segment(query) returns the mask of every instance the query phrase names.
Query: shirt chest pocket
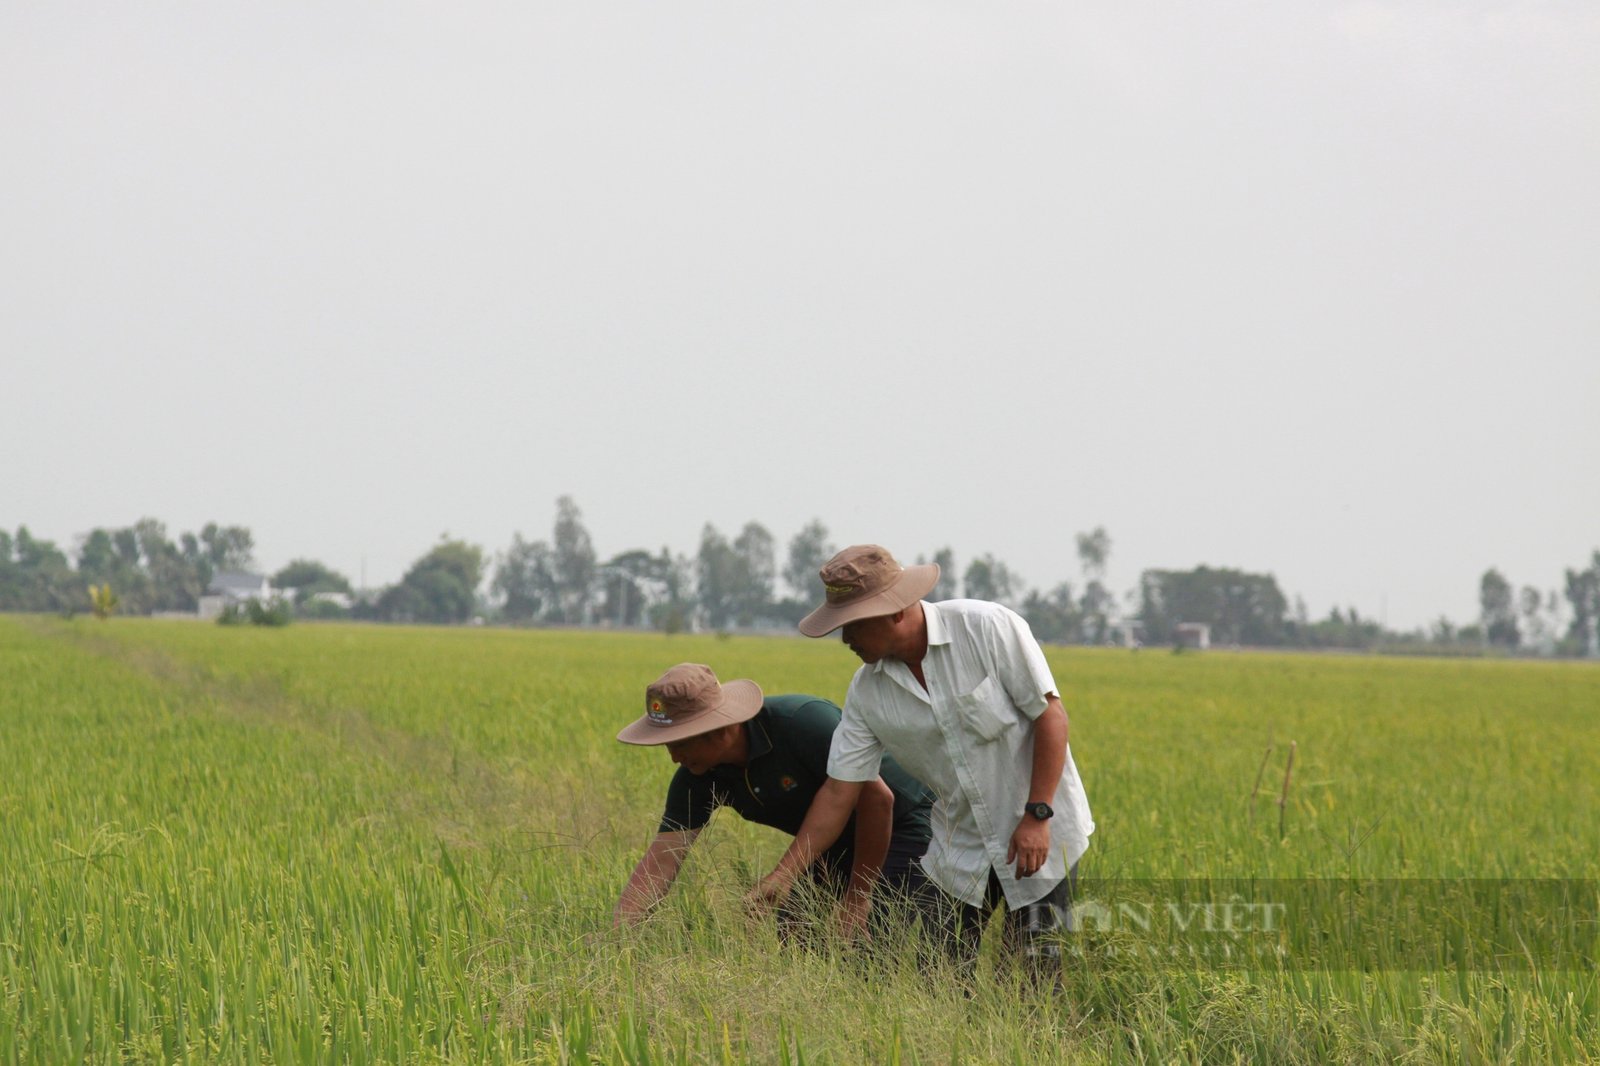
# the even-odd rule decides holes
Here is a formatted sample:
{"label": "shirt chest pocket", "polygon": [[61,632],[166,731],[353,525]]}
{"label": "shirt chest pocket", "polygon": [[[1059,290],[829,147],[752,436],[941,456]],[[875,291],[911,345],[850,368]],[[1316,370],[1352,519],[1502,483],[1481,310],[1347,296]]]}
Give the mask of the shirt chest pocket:
{"label": "shirt chest pocket", "polygon": [[995,741],[1016,724],[1016,716],[1010,705],[1009,698],[994,677],[985,677],[974,689],[955,699],[957,713],[964,726],[982,742],[987,743]]}

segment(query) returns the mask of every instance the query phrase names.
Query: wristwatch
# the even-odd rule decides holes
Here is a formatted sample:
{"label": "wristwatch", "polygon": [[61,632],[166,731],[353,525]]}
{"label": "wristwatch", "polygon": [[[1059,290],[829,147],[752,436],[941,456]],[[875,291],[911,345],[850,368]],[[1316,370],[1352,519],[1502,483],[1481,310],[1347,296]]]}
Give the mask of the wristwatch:
{"label": "wristwatch", "polygon": [[1040,821],[1044,821],[1053,817],[1054,812],[1052,807],[1047,802],[1039,802],[1027,804],[1025,808],[1025,813]]}

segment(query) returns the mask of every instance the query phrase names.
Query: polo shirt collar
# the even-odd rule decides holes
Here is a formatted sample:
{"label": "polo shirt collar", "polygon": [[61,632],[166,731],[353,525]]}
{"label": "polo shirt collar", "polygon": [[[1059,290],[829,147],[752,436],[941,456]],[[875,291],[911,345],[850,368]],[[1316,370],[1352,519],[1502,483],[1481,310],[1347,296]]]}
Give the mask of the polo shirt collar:
{"label": "polo shirt collar", "polygon": [[757,715],[747,721],[747,761],[769,754],[773,749],[773,743],[764,721],[766,716],[764,707]]}

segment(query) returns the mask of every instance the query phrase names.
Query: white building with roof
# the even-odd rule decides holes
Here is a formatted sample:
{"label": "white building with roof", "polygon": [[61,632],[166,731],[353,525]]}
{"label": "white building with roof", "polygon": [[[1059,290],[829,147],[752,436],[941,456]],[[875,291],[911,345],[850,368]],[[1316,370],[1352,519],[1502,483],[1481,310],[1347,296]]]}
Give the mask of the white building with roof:
{"label": "white building with roof", "polygon": [[279,595],[266,576],[240,571],[216,571],[205,595],[199,597],[197,614],[203,619],[213,620],[221,616],[228,606],[241,606],[253,600],[267,602]]}

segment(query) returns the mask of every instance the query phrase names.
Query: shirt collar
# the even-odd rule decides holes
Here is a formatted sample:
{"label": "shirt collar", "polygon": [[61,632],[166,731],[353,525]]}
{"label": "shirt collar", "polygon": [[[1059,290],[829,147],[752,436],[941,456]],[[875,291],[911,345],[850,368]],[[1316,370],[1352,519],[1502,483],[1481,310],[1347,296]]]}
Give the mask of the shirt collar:
{"label": "shirt collar", "polygon": [[[927,601],[922,601],[927,634],[928,647],[948,644],[951,640],[948,628],[937,605]],[[874,673],[882,675],[888,670],[890,662],[901,662],[885,657],[869,666]],[[920,686],[907,685],[913,693],[922,691]],[[906,672],[906,677],[911,677],[909,668],[902,664]]]}
{"label": "shirt collar", "polygon": [[756,716],[747,721],[747,762],[770,753],[774,748],[764,720],[766,716],[764,707]]}

